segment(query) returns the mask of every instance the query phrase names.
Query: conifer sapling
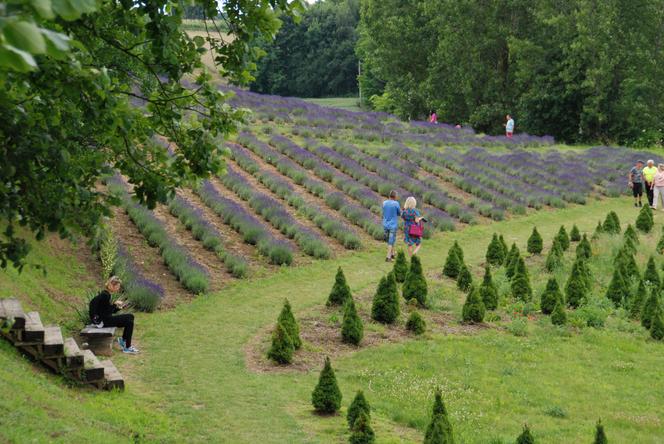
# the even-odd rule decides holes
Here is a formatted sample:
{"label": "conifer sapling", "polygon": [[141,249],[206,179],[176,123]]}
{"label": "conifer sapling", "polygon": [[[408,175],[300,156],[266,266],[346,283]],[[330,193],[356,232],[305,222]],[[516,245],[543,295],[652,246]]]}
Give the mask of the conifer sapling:
{"label": "conifer sapling", "polygon": [[641,322],[642,326],[648,330],[650,330],[655,315],[659,310],[659,296],[658,298],[659,289],[653,288],[650,293],[649,297],[645,300],[641,314]]}
{"label": "conifer sapling", "polygon": [[563,251],[567,251],[569,249],[570,243],[570,239],[564,226],[562,224],[556,236],[558,240]]}
{"label": "conifer sapling", "polygon": [[596,425],[595,436],[593,444],[608,444],[608,440],[605,433],[603,425],[599,419]]}
{"label": "conifer sapling", "polygon": [[352,296],[346,303],[344,309],[344,314],[342,323],[341,334],[343,342],[355,345],[359,345],[363,337],[363,324],[361,318],[358,316]]}
{"label": "conifer sapling", "polygon": [[292,361],[295,348],[291,339],[282,323],[278,321],[272,336],[272,345],[268,352],[268,358],[280,364],[290,364]]}
{"label": "conifer sapling", "polygon": [[627,238],[631,239],[634,244],[639,244],[638,234],[637,233],[634,229],[631,224],[628,224],[628,225],[623,234],[623,238],[626,240]]}
{"label": "conifer sapling", "polygon": [[534,444],[535,442],[534,438],[531,433],[527,425],[524,425],[524,429],[520,436],[516,439],[516,444]]}
{"label": "conifer sapling", "polygon": [[337,383],[335,374],[332,368],[329,357],[326,357],[324,366],[320,374],[318,383],[312,393],[312,404],[316,412],[322,414],[331,414],[337,412],[341,405],[342,395]]}
{"label": "conifer sapling", "polygon": [[355,421],[351,429],[351,434],[349,440],[349,444],[373,444],[375,441],[375,434],[373,430],[370,425],[370,418],[365,412],[361,412],[358,417]]}
{"label": "conifer sapling", "polygon": [[530,237],[527,242],[527,250],[529,253],[537,255],[541,253],[543,249],[543,240],[536,227],[534,227]]}
{"label": "conifer sapling", "polygon": [[645,283],[643,279],[639,279],[636,292],[632,298],[629,306],[630,314],[631,319],[640,319],[643,306],[647,297],[647,291]]}
{"label": "conifer sapling", "polygon": [[424,333],[426,329],[426,323],[422,317],[417,311],[413,311],[410,315],[407,321],[406,325],[406,329],[410,331],[416,335],[420,335]]}
{"label": "conifer sapling", "polygon": [[570,232],[570,241],[573,242],[579,242],[581,239],[581,235],[579,230],[577,226],[575,225],[574,224]]}
{"label": "conifer sapling", "polygon": [[396,256],[395,263],[394,262],[393,270],[396,282],[401,283],[405,281],[408,270],[408,264],[406,256],[403,250],[399,250]]}
{"label": "conifer sapling", "polygon": [[428,290],[427,284],[419,257],[415,255],[411,259],[410,268],[406,276],[402,291],[403,291],[403,296],[407,301],[411,299],[416,299],[420,306],[425,306]]}
{"label": "conifer sapling", "polygon": [[463,291],[467,291],[472,284],[472,275],[464,263],[462,265],[457,278],[457,288]]}
{"label": "conifer sapling", "polygon": [[347,416],[347,420],[349,428],[353,429],[352,428],[355,421],[362,412],[363,412],[370,417],[370,406],[367,401],[364,395],[362,390],[358,390],[355,396],[348,409]]}
{"label": "conifer sapling", "polygon": [[616,234],[620,234],[621,230],[620,223],[619,219],[617,215],[613,210],[607,214],[606,218],[602,227],[603,232],[613,235]]}
{"label": "conifer sapling", "polygon": [[586,277],[583,276],[583,269],[577,264],[578,260],[573,267],[565,288],[565,298],[567,305],[574,308],[578,308],[586,299],[588,289],[588,285],[586,281]]}
{"label": "conifer sapling", "polygon": [[587,238],[588,237],[584,234],[581,240],[577,246],[576,251],[577,258],[591,259],[592,255],[592,250],[591,245]]}
{"label": "conifer sapling", "polygon": [[477,289],[472,285],[462,309],[462,321],[468,323],[479,323],[483,321],[486,309]]}
{"label": "conifer sapling", "polygon": [[335,282],[332,289],[327,301],[326,305],[331,306],[337,305],[338,306],[343,306],[347,300],[351,297],[351,292],[346,280],[345,276],[340,266],[335,277]]}
{"label": "conifer sapling", "polygon": [[463,262],[458,255],[458,251],[453,248],[450,248],[443,270],[443,275],[451,278],[456,279],[461,268]]}
{"label": "conifer sapling", "polygon": [[293,345],[296,350],[301,348],[302,342],[300,336],[299,326],[294,316],[288,299],[285,299],[283,308],[278,318],[278,322],[280,322],[286,330],[293,343]]}
{"label": "conifer sapling", "polygon": [[510,279],[512,279],[515,273],[516,269],[516,265],[520,257],[520,252],[518,248],[514,242],[513,244],[505,264],[506,268],[506,276]]}
{"label": "conifer sapling", "polygon": [[551,321],[553,325],[564,325],[567,321],[566,311],[565,310],[564,305],[561,300],[558,300],[555,305],[552,313],[551,314]]}
{"label": "conifer sapling", "polygon": [[503,257],[506,258],[508,254],[509,250],[509,249],[506,243],[502,234],[500,235],[499,236],[499,241],[501,245],[501,247],[503,251]]}
{"label": "conifer sapling", "polygon": [[654,287],[660,287],[661,281],[655,262],[654,257],[650,256],[646,266],[646,270],[644,272],[643,279],[647,285]]}
{"label": "conifer sapling", "polygon": [[491,241],[488,246],[486,254],[486,262],[493,266],[501,266],[505,258],[503,248],[496,233],[494,233]]}
{"label": "conifer sapling", "polygon": [[435,398],[432,411],[431,420],[425,433],[424,444],[455,444],[452,427],[449,419],[448,414],[442,399],[441,391],[438,388],[435,393]]}
{"label": "conifer sapling", "polygon": [[551,314],[557,302],[563,301],[563,296],[561,292],[557,281],[555,277],[551,277],[547,282],[545,289],[542,294],[540,300],[540,308],[544,314]]}
{"label": "conifer sapling", "polygon": [[598,221],[598,223],[596,227],[594,233],[593,231],[592,239],[595,240],[599,238],[603,232],[603,227],[601,221]]}
{"label": "conifer sapling", "polygon": [[558,268],[562,263],[563,255],[563,251],[558,238],[554,238],[553,244],[551,249],[550,249],[545,262],[545,269],[550,272],[551,272]]}
{"label": "conifer sapling", "polygon": [[653,339],[660,341],[664,339],[664,322],[661,309],[658,309],[653,316],[652,319],[650,331],[650,334]]}
{"label": "conifer sapling", "polygon": [[511,288],[512,294],[515,298],[529,303],[532,299],[532,290],[528,273],[523,258],[519,257],[516,262],[515,271],[512,279]]}
{"label": "conifer sapling", "polygon": [[458,243],[459,242],[455,240],[453,246],[450,248],[453,249],[455,251],[461,262],[462,261],[463,263],[464,259],[464,254],[463,250]]}
{"label": "conifer sapling", "polygon": [[635,223],[637,229],[644,233],[648,233],[653,229],[654,221],[652,211],[649,205],[644,205],[640,211]]}
{"label": "conifer sapling", "polygon": [[606,293],[606,297],[613,302],[616,307],[620,307],[625,302],[629,300],[629,287],[626,283],[619,268],[615,268],[612,278]]}
{"label": "conifer sapling", "polygon": [[485,272],[482,283],[480,287],[480,296],[487,310],[495,310],[498,305],[498,291],[493,281],[490,268],[487,264],[485,267]]}
{"label": "conifer sapling", "polygon": [[382,323],[390,324],[396,321],[400,312],[397,286],[392,271],[387,276],[383,276],[380,281],[379,285],[373,300],[371,316],[375,320]]}

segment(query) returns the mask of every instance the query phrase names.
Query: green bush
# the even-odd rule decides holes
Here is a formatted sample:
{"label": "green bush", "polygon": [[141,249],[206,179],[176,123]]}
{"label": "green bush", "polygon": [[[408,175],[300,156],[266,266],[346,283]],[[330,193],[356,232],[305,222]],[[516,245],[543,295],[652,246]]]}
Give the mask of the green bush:
{"label": "green bush", "polygon": [[659,303],[658,289],[653,288],[651,291],[649,296],[645,302],[641,314],[641,322],[642,326],[648,330],[650,330],[655,314],[658,313],[660,308]]}
{"label": "green bush", "polygon": [[520,337],[524,337],[528,335],[528,321],[524,318],[517,318],[512,320],[512,321],[507,327],[508,331],[515,336]]}
{"label": "green bush", "polygon": [[488,246],[486,254],[486,262],[493,266],[501,266],[505,258],[505,252],[501,243],[496,233],[494,233],[491,241]]}
{"label": "green bush", "polygon": [[509,253],[507,259],[505,263],[506,271],[506,275],[509,280],[513,278],[516,270],[516,266],[520,257],[520,252],[518,248],[514,242]]}
{"label": "green bush", "polygon": [[358,390],[355,396],[348,409],[347,416],[347,420],[349,428],[352,429],[354,423],[361,413],[365,413],[369,418],[371,408],[364,395],[362,390]]}
{"label": "green bush", "polygon": [[361,412],[358,417],[355,421],[351,430],[351,434],[349,440],[349,444],[373,444],[375,441],[375,435],[373,430],[370,425],[370,418],[365,412]]}
{"label": "green bush", "polygon": [[589,327],[600,328],[604,327],[609,314],[612,310],[610,306],[611,302],[606,299],[592,299],[579,308],[575,313],[578,318],[582,320],[582,323]]}
{"label": "green bush", "polygon": [[406,325],[406,329],[412,332],[416,335],[420,335],[424,333],[426,329],[426,323],[422,317],[417,311],[413,311],[410,315],[407,321]]}
{"label": "green bush", "polygon": [[466,291],[469,289],[472,284],[472,276],[466,265],[462,264],[461,268],[458,275],[456,283],[459,290]]}
{"label": "green bush", "polygon": [[320,374],[318,383],[312,393],[312,404],[316,412],[320,414],[331,414],[337,412],[341,406],[342,394],[339,389],[334,371],[331,366],[329,357],[326,357],[324,366]]}
{"label": "green bush", "polygon": [[563,255],[564,254],[561,246],[559,238],[554,238],[553,244],[551,249],[550,249],[545,262],[545,269],[550,272],[552,272],[562,265]]}
{"label": "green bush", "polygon": [[592,250],[590,242],[588,240],[586,235],[584,234],[576,249],[576,254],[577,258],[590,259],[592,256]]}
{"label": "green bush", "polygon": [[550,314],[554,311],[555,305],[559,302],[564,303],[562,294],[559,287],[557,280],[553,277],[548,280],[546,287],[541,296],[540,301],[540,308],[544,314]]}
{"label": "green bush", "polygon": [[335,277],[335,282],[329,295],[326,305],[329,306],[343,306],[348,299],[352,298],[351,292],[341,267],[339,267]]}
{"label": "green bush", "polygon": [[464,254],[463,250],[460,246],[456,240],[455,240],[451,249],[454,250],[459,259],[463,262],[464,260]]}
{"label": "green bush", "polygon": [[448,417],[448,413],[442,400],[442,395],[440,389],[437,389],[435,393],[435,398],[432,410],[431,420],[425,433],[424,444],[454,444],[455,440],[454,439],[452,427]]}
{"label": "green bush", "polygon": [[615,212],[611,210],[607,215],[602,227],[603,232],[613,235],[616,234],[620,234],[621,231],[619,218]]}
{"label": "green bush", "polygon": [[636,231],[631,224],[628,224],[628,225],[623,234],[623,239],[625,240],[630,239],[635,245],[640,243],[639,242],[638,235]]}
{"label": "green bush", "polygon": [[570,237],[569,237],[565,228],[562,224],[556,236],[558,240],[563,251],[567,251],[569,249],[570,243]]}
{"label": "green bush", "polygon": [[472,285],[462,309],[462,321],[468,323],[479,323],[483,321],[486,309],[477,289]]}
{"label": "green bush", "polygon": [[490,268],[487,263],[485,267],[485,271],[482,283],[479,290],[481,298],[487,310],[493,310],[497,309],[499,296],[498,295],[498,291],[493,281]]}
{"label": "green bush", "polygon": [[566,284],[565,291],[565,298],[567,305],[574,308],[577,308],[587,299],[588,287],[585,275],[584,277],[582,267],[578,265],[578,261],[576,261]]}
{"label": "green bush", "polygon": [[648,261],[644,272],[643,279],[648,286],[655,287],[660,287],[661,281],[655,262],[654,257],[650,256]]}
{"label": "green bush", "polygon": [[640,279],[638,284],[637,289],[631,301],[630,306],[630,317],[633,319],[640,319],[644,304],[647,297],[647,290],[643,279]]}
{"label": "green bush", "polygon": [[592,238],[594,240],[599,238],[604,231],[603,228],[601,221],[598,221],[598,223],[593,233]]}
{"label": "green bush", "polygon": [[543,249],[543,240],[536,227],[534,227],[530,237],[527,242],[527,250],[529,253],[537,255],[541,253]]}
{"label": "green bush", "polygon": [[343,342],[355,345],[359,345],[363,337],[363,324],[361,319],[357,313],[354,301],[353,301],[352,297],[346,301],[344,309],[344,314],[342,323],[341,334]]}
{"label": "green bush", "polygon": [[396,256],[396,259],[393,268],[393,270],[396,282],[401,283],[405,281],[409,266],[407,260],[406,256],[403,250],[399,250]]}
{"label": "green bush", "polygon": [[459,257],[458,252],[454,248],[450,248],[447,257],[443,270],[443,275],[455,279],[458,277],[459,272],[463,263],[462,259]]}
{"label": "green bush", "polygon": [[608,444],[608,440],[604,430],[604,428],[600,420],[599,419],[596,425],[595,435],[593,444]]}
{"label": "green bush", "polygon": [[525,261],[520,256],[516,262],[515,271],[512,279],[511,288],[512,294],[514,298],[527,302],[532,301],[532,289],[530,283],[529,275],[526,268]]}
{"label": "green bush", "polygon": [[372,309],[372,319],[382,323],[390,324],[396,321],[399,315],[399,301],[396,282],[393,273],[390,272],[387,276],[382,277],[373,300]]}
{"label": "green bush", "polygon": [[649,205],[644,205],[640,211],[635,223],[637,229],[644,233],[649,233],[652,229],[654,225],[654,220],[653,216],[652,211]]}
{"label": "green bush", "polygon": [[286,329],[281,322],[278,322],[272,336],[272,345],[268,352],[268,358],[280,364],[290,364],[293,358],[294,348],[293,342],[288,334]]}
{"label": "green bush", "polygon": [[629,300],[629,287],[626,283],[619,268],[615,268],[611,281],[607,290],[606,295],[607,299],[611,300],[616,307],[624,306]]}
{"label": "green bush", "polygon": [[425,306],[428,291],[426,279],[424,278],[421,262],[418,256],[413,256],[411,259],[410,269],[408,271],[402,290],[403,296],[407,301],[411,299],[416,299],[420,306]]}
{"label": "green bush", "polygon": [[567,322],[567,318],[564,306],[562,301],[558,300],[555,305],[553,310],[551,314],[551,323],[558,326],[563,325]]}
{"label": "green bush", "polygon": [[573,242],[579,242],[581,239],[581,235],[579,230],[577,226],[575,225],[573,225],[572,229],[570,232],[570,241]]}
{"label": "green bush", "polygon": [[524,425],[524,427],[523,431],[519,436],[516,441],[516,444],[534,444],[535,440],[530,431],[527,425]]}
{"label": "green bush", "polygon": [[299,326],[292,312],[290,304],[286,298],[281,312],[278,318],[278,323],[282,324],[289,336],[292,341],[293,345],[295,349],[299,349],[302,344],[299,333]]}

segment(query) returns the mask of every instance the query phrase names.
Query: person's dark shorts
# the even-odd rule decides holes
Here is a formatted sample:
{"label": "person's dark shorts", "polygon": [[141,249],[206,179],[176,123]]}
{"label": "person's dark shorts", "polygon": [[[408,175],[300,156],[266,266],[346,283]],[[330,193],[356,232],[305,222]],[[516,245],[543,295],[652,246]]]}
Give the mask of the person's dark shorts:
{"label": "person's dark shorts", "polygon": [[642,196],[643,192],[643,183],[633,183],[632,189],[634,198],[635,197],[639,197]]}

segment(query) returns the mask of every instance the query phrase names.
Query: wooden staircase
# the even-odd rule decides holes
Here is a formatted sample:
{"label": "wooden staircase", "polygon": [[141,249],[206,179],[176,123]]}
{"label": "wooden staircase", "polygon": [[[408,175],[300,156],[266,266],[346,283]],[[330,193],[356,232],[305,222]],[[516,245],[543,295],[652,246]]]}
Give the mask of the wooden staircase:
{"label": "wooden staircase", "polygon": [[122,376],[110,360],[100,361],[91,350],[81,350],[73,338],[64,339],[60,327],[54,326],[43,326],[38,312],[24,312],[20,303],[17,299],[0,299],[0,333],[15,346],[35,359],[41,362],[56,372],[73,379],[100,389],[124,389],[124,380]]}

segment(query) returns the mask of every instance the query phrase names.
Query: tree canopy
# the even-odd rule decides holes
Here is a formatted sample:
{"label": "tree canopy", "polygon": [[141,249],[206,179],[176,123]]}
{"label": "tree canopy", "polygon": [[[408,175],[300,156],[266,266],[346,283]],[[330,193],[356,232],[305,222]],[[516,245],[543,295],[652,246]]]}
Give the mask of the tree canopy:
{"label": "tree canopy", "polygon": [[[252,41],[273,38],[280,25],[279,14],[293,15],[303,8],[302,0],[230,0],[219,3],[211,0],[193,0],[190,4],[169,0],[124,1],[92,0],[21,0],[0,5],[0,219],[4,231],[0,238],[0,264],[22,266],[29,248],[24,230],[16,231],[16,225],[24,226],[40,240],[48,230],[64,236],[93,230],[102,215],[107,215],[113,200],[97,187],[99,179],[118,169],[133,184],[137,197],[150,206],[167,198],[177,187],[219,171],[222,166],[219,138],[231,132],[244,113],[225,104],[228,95],[219,90],[199,60],[208,42],[221,75],[237,85],[250,81],[255,59],[263,53]],[[180,27],[187,6],[202,8],[209,31],[206,37],[189,37]],[[175,143],[179,149],[169,154],[158,141],[159,135]],[[230,35],[216,32],[222,19]]]}

